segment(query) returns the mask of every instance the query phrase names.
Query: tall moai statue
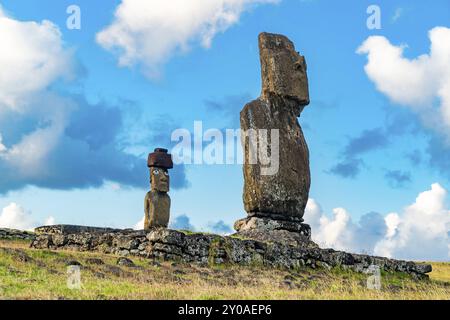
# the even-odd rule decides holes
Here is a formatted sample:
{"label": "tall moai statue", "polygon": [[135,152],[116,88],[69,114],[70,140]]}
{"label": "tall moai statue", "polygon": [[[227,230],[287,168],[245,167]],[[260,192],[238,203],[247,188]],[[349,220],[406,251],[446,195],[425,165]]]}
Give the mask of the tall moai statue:
{"label": "tall moai statue", "polygon": [[146,194],[144,204],[145,217],[144,224],[144,229],[148,230],[154,227],[162,227],[167,228],[169,224],[171,200],[168,194],[170,185],[170,179],[168,170],[173,168],[173,162],[171,156],[166,149],[158,148],[154,150],[154,152],[149,154],[147,163],[150,173],[150,182],[151,190]]}
{"label": "tall moai statue", "polygon": [[259,98],[247,104],[241,112],[240,119],[242,134],[251,131],[258,132],[265,129],[269,135],[272,129],[278,129],[279,141],[277,148],[271,148],[271,152],[278,152],[278,170],[271,174],[264,174],[261,163],[252,163],[248,160],[255,156],[255,152],[259,155],[260,150],[254,151],[264,145],[259,139],[256,145],[252,144],[248,136],[242,139],[245,157],[243,169],[244,177],[244,184],[243,201],[248,217],[236,222],[235,228],[238,232],[254,228],[263,228],[286,229],[290,231],[300,231],[310,227],[302,224],[305,207],[308,200],[310,185],[309,151],[299,123],[298,118],[306,105],[310,103],[307,73],[306,59],[296,51],[293,43],[286,36],[261,32],[259,36],[259,44],[262,79],[262,92]]}

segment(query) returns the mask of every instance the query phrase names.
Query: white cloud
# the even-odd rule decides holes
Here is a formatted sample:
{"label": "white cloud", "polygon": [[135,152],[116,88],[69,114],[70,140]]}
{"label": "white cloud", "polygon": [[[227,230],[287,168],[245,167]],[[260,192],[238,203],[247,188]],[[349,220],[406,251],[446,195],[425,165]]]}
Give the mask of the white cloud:
{"label": "white cloud", "polygon": [[67,124],[67,120],[70,114],[71,110],[75,108],[74,103],[69,99],[65,99],[56,95],[48,93],[40,93],[34,95],[34,104],[42,106],[40,111],[48,124],[47,126],[37,129],[25,135],[15,144],[6,149],[2,149],[0,145],[0,160],[9,165],[15,171],[17,175],[32,178],[43,174],[43,170],[47,170],[47,158],[60,142]]}
{"label": "white cloud", "polygon": [[311,225],[313,240],[318,243],[321,247],[331,247],[340,250],[345,250],[349,251],[370,253],[378,240],[386,234],[386,226],[383,218],[380,214],[372,212],[363,216],[357,224],[353,222],[351,216],[345,208],[337,208],[333,209],[333,214],[331,218],[325,214],[318,203],[313,199],[309,199],[305,212],[305,222]]}
{"label": "white cloud", "polygon": [[[169,224],[169,228],[173,229],[182,230],[190,230],[192,231],[196,229],[191,223],[190,219],[187,215],[183,214],[181,215],[172,217],[170,222]],[[141,217],[143,218],[133,226],[134,231],[135,230],[140,230],[144,229],[144,225],[145,217]],[[220,224],[218,225],[224,227],[222,226],[224,225]]]}
{"label": "white cloud", "polygon": [[34,228],[36,224],[29,212],[25,211],[25,209],[15,203],[12,203],[5,208],[4,207],[0,216],[0,228],[7,228],[23,230],[30,230]]}
{"label": "white cloud", "polygon": [[20,110],[22,105],[28,100],[33,93],[38,92],[46,88],[54,81],[63,76],[69,76],[71,71],[70,56],[70,52],[64,49],[60,31],[52,22],[45,20],[39,23],[32,21],[24,22],[12,19],[6,15],[0,6],[0,110],[5,107]]}
{"label": "white cloud", "polygon": [[110,186],[113,191],[119,191],[123,188],[122,187],[120,183],[116,183],[112,182]]}
{"label": "white cloud", "polygon": [[375,254],[383,255],[390,257],[409,258],[417,260],[447,260],[450,256],[448,248],[450,241],[448,234],[450,230],[450,210],[445,207],[445,199],[448,193],[443,187],[438,184],[433,184],[431,190],[423,192],[417,197],[415,203],[405,208],[403,213],[398,220],[394,231],[389,233],[385,238],[378,243],[374,249]]}
{"label": "white cloud", "polygon": [[[450,126],[450,28],[442,27],[435,27],[428,33],[431,43],[430,52],[411,59],[404,57],[405,45],[397,46],[393,45],[384,36],[371,36],[358,48],[357,53],[362,54],[367,54],[368,62],[365,67],[366,74],[375,84],[378,90],[390,98],[394,102],[409,107],[420,115],[425,124],[448,134]],[[439,112],[435,112],[435,100],[440,100]]]}
{"label": "white cloud", "polygon": [[340,250],[344,250],[352,246],[352,232],[353,226],[350,216],[346,210],[342,208],[337,208],[333,210],[333,217],[330,218],[324,215],[320,206],[314,199],[310,199],[306,207],[305,215],[305,219],[311,226],[315,240],[323,247],[333,247]]}
{"label": "white cloud", "polygon": [[3,138],[0,132],[0,153],[6,151],[7,149],[5,145],[3,145]]}
{"label": "white cloud", "polygon": [[401,220],[398,214],[396,213],[390,213],[385,217],[385,221],[387,228],[387,230],[386,237],[389,238],[393,237],[397,232],[398,228],[399,225]]}
{"label": "white cloud", "polygon": [[55,225],[56,223],[56,221],[54,217],[53,216],[49,216],[44,222],[44,225],[47,226]]}
{"label": "white cloud", "polygon": [[7,148],[2,142],[2,136],[0,131],[0,160],[9,166],[19,176],[23,176],[32,179],[42,173],[48,155],[55,148],[64,132],[67,117],[75,107],[73,102],[47,91],[47,88],[59,78],[72,76],[73,68],[71,51],[64,48],[61,33],[56,25],[49,21],[45,20],[41,22],[16,20],[6,15],[0,7],[0,117],[3,112],[16,113],[20,116],[26,114],[39,115],[40,121],[49,125],[39,127],[34,131],[26,134],[15,144]]}
{"label": "white cloud", "polygon": [[[139,157],[123,146],[120,139],[127,111],[106,102],[92,104],[83,96],[73,92],[74,87],[69,85],[64,96],[59,95],[59,86],[53,87],[64,76],[77,76],[73,66],[71,50],[66,50],[60,32],[56,26],[48,21],[39,22],[15,20],[0,10],[0,123],[11,122],[6,126],[0,125],[0,171],[2,175],[0,179],[0,193],[17,190],[29,185],[52,189],[65,189],[98,187],[106,181],[115,182],[130,186],[139,185],[138,165]],[[183,168],[180,168],[176,181],[181,188],[186,183]],[[99,116],[110,125],[96,126]],[[112,187],[117,189],[119,184]]]}
{"label": "white cloud", "polygon": [[35,228],[41,225],[55,225],[55,217],[50,216],[42,223],[40,223],[33,218],[32,214],[21,206],[15,203],[10,203],[7,207],[3,208],[0,217],[0,228],[6,228],[22,230],[27,230],[31,231]]}
{"label": "white cloud", "polygon": [[134,225],[133,229],[136,230],[142,230],[144,229],[144,225],[145,217],[144,215],[141,220]]}
{"label": "white cloud", "polygon": [[120,66],[130,66],[140,62],[144,67],[144,72],[151,77],[157,77],[161,66],[174,54],[187,51],[191,45],[199,43],[206,48],[210,47],[213,39],[217,33],[223,32],[238,22],[242,13],[255,5],[267,3],[276,3],[280,0],[173,0],[169,1],[163,0],[149,0],[145,1],[133,0],[122,0],[115,13],[115,17],[112,24],[97,34],[97,42],[106,49],[118,53]]}
{"label": "white cloud", "polygon": [[[48,21],[40,23],[32,22],[21,22],[8,17],[0,7],[0,37],[1,41],[0,60],[0,112],[4,107],[21,112],[30,96],[42,90],[59,77],[67,74],[70,54],[63,49],[60,32],[55,25]],[[12,203],[2,210],[0,217],[0,227],[27,230],[31,230],[38,225],[30,213],[16,203]],[[0,157],[4,160],[14,161],[20,158],[24,161],[36,151],[39,159],[40,149],[35,138],[43,134],[44,129],[35,132],[26,137],[18,144],[8,149],[2,142],[2,136],[0,132]],[[49,139],[43,139],[40,144],[49,146]],[[54,223],[54,217],[49,217],[45,223]]]}
{"label": "white cloud", "polygon": [[432,185],[430,190],[420,193],[414,203],[403,210],[402,214],[390,213],[383,218],[380,214],[370,213],[363,216],[357,224],[353,222],[349,213],[343,208],[333,209],[333,217],[329,218],[322,210],[314,199],[309,200],[305,213],[305,222],[311,224],[313,240],[324,247],[331,247],[336,249],[373,254],[401,259],[426,260],[448,260],[450,256],[450,210],[445,207],[447,191],[437,183]]}

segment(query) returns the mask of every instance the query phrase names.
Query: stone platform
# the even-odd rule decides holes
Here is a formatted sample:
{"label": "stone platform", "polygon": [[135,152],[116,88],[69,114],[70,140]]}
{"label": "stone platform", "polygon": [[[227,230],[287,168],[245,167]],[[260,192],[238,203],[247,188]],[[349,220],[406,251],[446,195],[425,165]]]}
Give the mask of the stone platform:
{"label": "stone platform", "polygon": [[302,220],[295,221],[279,220],[275,220],[262,216],[253,215],[235,222],[234,227],[237,232],[237,235],[244,238],[248,238],[264,242],[270,242],[274,240],[287,244],[304,248],[314,248],[319,247],[311,239],[311,229],[309,225],[302,222]]}
{"label": "stone platform", "polygon": [[111,233],[123,231],[123,229],[118,229],[99,227],[82,226],[70,225],[55,225],[51,226],[43,226],[34,229],[35,233],[40,234],[67,234],[88,233]]}
{"label": "stone platform", "polygon": [[35,238],[35,234],[31,232],[24,231],[11,229],[1,228],[0,229],[0,240],[27,240],[27,241],[36,239]]}
{"label": "stone platform", "polygon": [[[418,278],[424,278],[431,270],[431,265],[417,263],[343,252],[330,249],[321,249],[312,242],[302,246],[291,243],[278,242],[276,237],[266,241],[244,238],[243,234],[238,234],[230,236],[184,232],[161,228],[148,231],[116,230],[109,232],[86,232],[84,227],[61,228],[61,226],[38,228],[47,232],[38,232],[31,245],[32,248],[58,250],[93,251],[124,256],[136,256],[145,258],[175,261],[205,265],[212,264],[262,265],[271,267],[291,269],[302,266],[307,266],[313,268],[322,267],[327,268],[340,267],[358,272],[364,272],[372,265],[377,265],[383,270],[390,272],[403,272]],[[281,230],[280,237],[287,231]],[[69,230],[73,233],[64,232],[60,230]]]}

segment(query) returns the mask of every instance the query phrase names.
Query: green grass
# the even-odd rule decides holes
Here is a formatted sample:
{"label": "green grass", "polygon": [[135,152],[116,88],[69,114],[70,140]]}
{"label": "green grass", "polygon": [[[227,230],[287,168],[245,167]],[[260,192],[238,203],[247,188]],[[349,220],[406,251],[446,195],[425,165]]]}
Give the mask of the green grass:
{"label": "green grass", "polygon": [[[259,300],[274,299],[450,299],[450,263],[433,263],[434,270],[427,281],[418,281],[402,274],[382,273],[382,289],[379,291],[366,289],[366,275],[336,268],[329,270],[300,268],[294,271],[268,269],[258,266],[247,267],[223,266],[202,267],[165,262],[156,267],[147,259],[132,258],[137,268],[117,266],[117,257],[98,253],[86,253],[63,251],[55,251],[29,249],[26,241],[0,241],[0,299],[197,299],[206,300],[229,299],[255,299]],[[66,287],[68,260],[75,260],[82,264],[82,290],[71,290]],[[90,258],[99,258],[105,263],[101,265],[90,264],[86,261]]]}

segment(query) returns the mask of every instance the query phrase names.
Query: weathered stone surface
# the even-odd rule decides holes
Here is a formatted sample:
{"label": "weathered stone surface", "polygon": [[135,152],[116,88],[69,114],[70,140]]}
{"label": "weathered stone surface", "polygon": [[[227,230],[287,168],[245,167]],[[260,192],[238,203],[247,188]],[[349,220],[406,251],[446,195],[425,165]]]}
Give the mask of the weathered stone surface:
{"label": "weathered stone surface", "polygon": [[82,265],[79,261],[75,260],[72,260],[70,259],[65,261],[66,266],[82,266]]}
{"label": "weathered stone surface", "polygon": [[234,236],[252,239],[265,242],[269,242],[275,240],[281,242],[287,245],[291,245],[306,248],[317,248],[318,246],[311,239],[311,229],[309,225],[295,221],[275,220],[264,217],[251,216],[247,218],[236,221],[234,228],[238,231]]}
{"label": "weathered stone surface", "polygon": [[93,233],[107,233],[123,231],[124,230],[118,229],[98,227],[83,226],[73,225],[53,225],[51,226],[45,226],[39,227],[34,230],[38,234],[73,234],[86,232]]}
{"label": "weathered stone surface", "polygon": [[156,148],[152,154],[151,152],[148,156],[147,166],[150,168],[156,167],[157,168],[168,169],[172,169],[173,167],[173,162],[172,158],[170,154],[168,154],[168,150],[163,148]]}
{"label": "weathered stone surface", "polygon": [[306,237],[296,232],[291,232],[284,230],[272,230],[262,231],[258,229],[252,229],[237,233],[233,236],[237,237],[265,242],[271,242],[275,239],[279,242],[281,242],[286,245],[297,246],[303,248],[315,248],[319,246]]}
{"label": "weathered stone surface", "polygon": [[18,240],[16,239],[23,240],[32,240],[35,238],[35,234],[31,232],[24,231],[11,229],[4,228],[0,228],[0,240]]}
{"label": "weathered stone surface", "polygon": [[144,212],[145,216],[144,223],[144,229],[147,230],[154,227],[167,227],[169,222],[171,201],[170,197],[167,193],[170,189],[170,179],[168,169],[173,168],[172,156],[169,154],[167,149],[157,148],[153,153],[149,154],[147,165],[148,165],[150,174],[150,181],[151,191],[146,194],[144,202]]}
{"label": "weathered stone surface", "polygon": [[[247,104],[241,112],[240,119],[242,132],[248,136],[243,136],[244,158],[244,190],[243,197],[245,209],[249,215],[256,213],[275,219],[288,220],[298,220],[302,218],[309,194],[310,183],[309,152],[302,130],[297,119],[303,109],[309,102],[308,85],[305,60],[296,52],[292,43],[285,36],[262,33],[259,38],[263,85],[261,97]],[[258,143],[252,143],[251,132],[261,132],[261,128],[266,130],[271,140],[276,138],[271,136],[271,129],[278,130],[279,139],[278,150],[272,147],[271,154],[278,154],[278,170],[269,174],[261,161],[255,164],[250,160],[255,158],[255,146],[259,148],[258,152],[268,152],[260,149],[264,142],[259,136]]]}
{"label": "weathered stone surface", "polygon": [[268,218],[262,217],[252,216],[236,221],[234,225],[234,229],[241,232],[253,229],[258,229],[262,231],[281,230],[298,233],[308,239],[312,238],[311,237],[311,229],[309,225],[299,222],[293,221],[279,220],[275,220]]}
{"label": "weathered stone surface", "polygon": [[124,257],[120,257],[117,261],[117,265],[128,267],[134,267],[136,266],[132,260]]}
{"label": "weathered stone surface", "polygon": [[261,99],[266,100],[273,94],[278,95],[286,99],[294,100],[295,104],[302,107],[308,105],[310,101],[308,84],[307,69],[305,58],[296,51],[293,43],[286,37],[281,35],[266,33],[259,34],[259,45],[261,65],[262,81],[262,90]]}
{"label": "weathered stone surface", "polygon": [[162,192],[153,190],[148,192],[145,198],[146,212],[146,217],[144,227],[145,230],[148,230],[152,227],[167,227],[170,219],[170,211],[171,201],[170,197],[166,192]]}
{"label": "weathered stone surface", "polygon": [[[56,245],[54,239],[58,234],[39,234],[32,243],[32,248],[58,250],[99,251],[122,256],[124,249],[131,256],[147,257],[151,262],[159,259],[189,263],[194,263],[202,265],[211,264],[264,265],[268,267],[274,267],[291,269],[300,266],[307,266],[313,268],[322,268],[340,267],[353,270],[357,272],[363,272],[373,265],[378,265],[382,269],[389,272],[402,272],[421,278],[431,271],[431,266],[405,261],[394,260],[385,258],[354,254],[327,249],[321,249],[313,245],[298,245],[286,242],[284,238],[273,238],[269,241],[262,241],[232,237],[225,237],[209,234],[186,234],[178,231],[161,228],[153,228],[149,232],[139,231],[125,231],[106,234],[96,233],[84,233],[67,235],[69,240],[63,245]],[[285,230],[271,230],[275,232],[290,233]]]}
{"label": "weathered stone surface", "polygon": [[86,261],[87,264],[96,265],[103,265],[105,264],[103,260],[99,258],[87,258]]}
{"label": "weathered stone surface", "polygon": [[432,272],[432,266],[428,264],[420,264],[416,266],[416,271],[417,269],[418,273],[420,273],[424,274]]}

